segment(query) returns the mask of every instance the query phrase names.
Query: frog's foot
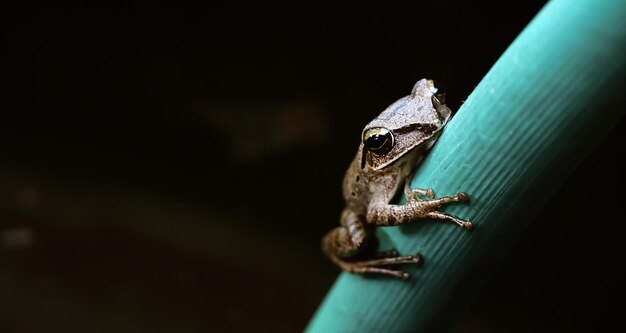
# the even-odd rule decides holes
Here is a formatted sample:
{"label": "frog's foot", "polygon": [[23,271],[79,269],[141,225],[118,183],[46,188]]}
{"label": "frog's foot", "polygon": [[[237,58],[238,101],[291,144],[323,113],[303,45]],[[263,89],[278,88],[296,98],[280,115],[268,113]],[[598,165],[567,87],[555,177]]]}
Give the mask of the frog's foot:
{"label": "frog's foot", "polygon": [[406,272],[380,267],[381,266],[387,266],[403,264],[419,264],[423,260],[419,254],[412,256],[398,256],[396,251],[390,251],[381,254],[382,257],[369,260],[351,261],[347,261],[334,257],[333,260],[344,270],[348,272],[360,274],[376,274],[389,276],[401,279],[406,281],[410,279],[410,275]]}
{"label": "frog's foot", "polygon": [[472,231],[473,227],[473,224],[469,221],[464,220],[452,215],[450,215],[446,213],[438,211],[432,211],[427,214],[427,217],[434,219],[440,220],[444,220],[453,222],[463,229],[467,230],[468,231]]}
{"label": "frog's foot", "polygon": [[469,198],[467,194],[463,192],[460,192],[455,195],[443,197],[429,200],[421,201],[421,203],[425,212],[424,216],[432,219],[449,221],[453,222],[459,226],[463,229],[470,231],[473,229],[473,224],[469,221],[464,220],[457,217],[437,210],[441,206],[448,203],[452,203],[456,202],[461,203],[469,203]]}
{"label": "frog's foot", "polygon": [[[427,207],[437,208],[445,204],[458,202],[461,203],[468,203],[469,199],[468,195],[464,192],[459,192],[455,195],[451,196],[446,196],[439,198],[432,198],[424,201]],[[413,200],[417,200],[414,197]],[[434,197],[434,192],[433,195]]]}
{"label": "frog's foot", "polygon": [[433,189],[431,188],[425,189],[417,188],[416,188],[408,190],[410,191],[407,197],[405,191],[405,195],[409,200],[409,198],[415,200],[429,199],[431,200],[435,198],[435,194]]}
{"label": "frog's foot", "polygon": [[407,200],[422,200],[422,197],[425,197],[427,199],[433,199],[435,198],[435,194],[433,189],[431,188],[423,189],[419,188],[415,188],[411,189],[410,186],[410,177],[406,179],[404,189],[404,193]]}

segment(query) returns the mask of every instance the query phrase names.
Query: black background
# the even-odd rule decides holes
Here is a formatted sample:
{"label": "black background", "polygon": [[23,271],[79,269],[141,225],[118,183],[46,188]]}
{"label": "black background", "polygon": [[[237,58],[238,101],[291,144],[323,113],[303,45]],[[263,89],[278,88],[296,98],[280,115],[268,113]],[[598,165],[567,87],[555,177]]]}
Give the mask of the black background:
{"label": "black background", "polygon": [[[343,7],[313,3],[269,4],[134,1],[126,2],[75,1],[66,3],[5,5],[1,14],[3,95],[0,119],[0,330],[4,332],[89,332],[302,331],[339,271],[319,253],[319,239],[337,223],[342,204],[340,180],[356,149],[362,126],[397,98],[407,94],[417,79],[431,77],[447,86],[447,103],[456,110],[499,56],[541,7],[544,1],[471,2],[451,1],[362,3]],[[621,237],[625,231],[619,211],[624,181],[617,159],[623,157],[621,124],[577,170],[537,218],[458,325],[456,332],[615,330],[623,308],[618,302],[623,289]]]}

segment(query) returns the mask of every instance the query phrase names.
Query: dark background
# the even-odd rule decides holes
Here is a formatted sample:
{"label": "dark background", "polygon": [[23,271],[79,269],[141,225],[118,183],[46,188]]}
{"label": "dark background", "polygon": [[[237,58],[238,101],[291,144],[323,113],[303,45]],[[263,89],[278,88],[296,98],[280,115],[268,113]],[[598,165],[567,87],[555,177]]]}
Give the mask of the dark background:
{"label": "dark background", "polygon": [[[456,110],[499,56],[545,2],[541,1],[472,2],[450,1],[360,4],[343,8],[315,3],[267,4],[134,1],[122,2],[75,1],[66,3],[5,5],[1,12],[3,93],[0,120],[0,332],[195,332],[301,331],[339,272],[319,253],[319,238],[337,223],[342,204],[340,180],[356,149],[362,126],[424,77],[433,78],[446,85],[448,104]],[[623,252],[624,219],[619,215],[624,178],[617,160],[624,156],[622,123],[578,169],[533,222],[507,261],[503,262],[457,328],[457,332],[616,330],[623,308],[617,302],[624,289]]]}

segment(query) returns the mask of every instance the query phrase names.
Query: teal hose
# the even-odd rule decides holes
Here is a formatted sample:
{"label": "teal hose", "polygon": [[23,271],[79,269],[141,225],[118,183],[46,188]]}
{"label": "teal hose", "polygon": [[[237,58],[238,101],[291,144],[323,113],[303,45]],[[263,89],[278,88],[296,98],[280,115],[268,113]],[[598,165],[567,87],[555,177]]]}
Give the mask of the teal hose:
{"label": "teal hose", "polygon": [[308,325],[307,332],[437,332],[451,329],[500,260],[505,257],[514,242],[568,175],[597,145],[625,113],[626,74],[626,0],[553,0],[548,3],[510,46],[483,79],[452,120],[412,180],[413,187],[432,188],[441,196],[466,191],[471,199],[470,204],[445,207],[447,212],[475,222],[475,230],[469,234],[451,223],[420,221],[402,227],[380,228],[377,232],[383,246],[394,247],[402,254],[421,253],[424,258],[424,266],[404,268],[414,277],[409,283],[388,278],[366,277],[342,273]]}

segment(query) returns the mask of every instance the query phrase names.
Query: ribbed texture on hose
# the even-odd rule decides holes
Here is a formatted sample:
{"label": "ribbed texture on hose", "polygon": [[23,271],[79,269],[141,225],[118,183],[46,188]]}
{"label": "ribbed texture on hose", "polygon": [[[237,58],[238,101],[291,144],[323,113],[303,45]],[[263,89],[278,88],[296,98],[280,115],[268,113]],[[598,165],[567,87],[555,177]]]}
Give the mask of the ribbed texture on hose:
{"label": "ribbed texture on hose", "polygon": [[378,233],[384,246],[397,248],[401,254],[422,253],[426,264],[419,267],[404,267],[414,276],[410,283],[387,278],[369,278],[343,273],[333,287],[308,327],[307,332],[434,332],[450,330],[467,304],[486,280],[496,263],[505,257],[513,243],[567,176],[612,128],[625,112],[623,96],[626,91],[626,2],[622,0],[555,0],[548,3],[506,51],[480,83],[450,123],[413,179],[413,187],[432,187],[439,196],[465,191],[471,198],[470,205],[447,206],[444,211],[475,222],[475,230],[470,234],[450,223],[419,221],[407,226],[379,229]]}

